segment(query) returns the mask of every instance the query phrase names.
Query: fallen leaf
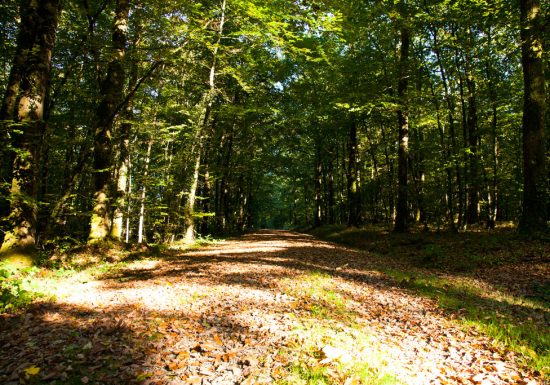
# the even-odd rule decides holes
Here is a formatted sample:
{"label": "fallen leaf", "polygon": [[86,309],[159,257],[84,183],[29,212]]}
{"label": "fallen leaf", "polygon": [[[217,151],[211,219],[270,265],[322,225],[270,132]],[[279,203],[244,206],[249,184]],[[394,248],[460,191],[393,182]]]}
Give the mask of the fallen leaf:
{"label": "fallen leaf", "polygon": [[223,346],[223,343],[219,336],[216,334],[214,334],[213,338],[216,344],[220,345],[218,346]]}
{"label": "fallen leaf", "polygon": [[38,375],[40,371],[40,368],[36,366],[33,365],[22,370],[27,378]]}

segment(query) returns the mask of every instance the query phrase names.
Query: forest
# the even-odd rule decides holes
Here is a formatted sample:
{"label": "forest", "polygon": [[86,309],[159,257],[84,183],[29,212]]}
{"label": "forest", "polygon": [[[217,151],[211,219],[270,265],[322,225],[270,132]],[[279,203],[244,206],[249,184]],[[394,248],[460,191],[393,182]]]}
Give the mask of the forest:
{"label": "forest", "polygon": [[[548,0],[137,0],[2,0],[0,14],[0,347],[15,347],[23,335],[17,322],[37,322],[35,338],[52,347],[51,336],[63,329],[79,348],[61,369],[52,368],[55,354],[68,358],[66,350],[32,361],[32,349],[20,348],[20,359],[0,358],[0,382],[31,383],[159,383],[200,383],[356,384],[431,383],[536,384],[548,378],[550,274],[550,147],[547,81],[549,22]],[[440,317],[461,318],[469,329],[462,349],[473,350],[476,332],[497,342],[485,353],[501,363],[486,370],[481,357],[481,372],[470,373],[475,365],[456,358],[446,373],[406,368],[384,371],[384,364],[360,370],[349,362],[361,349],[359,339],[328,343],[320,335],[264,341],[261,326],[242,325],[262,349],[256,351],[242,338],[244,356],[227,347],[237,327],[221,326],[192,312],[194,299],[218,320],[224,313],[209,312],[221,307],[223,289],[234,314],[242,305],[236,286],[276,293],[276,302],[290,307],[308,313],[311,334],[316,320],[343,322],[353,335],[367,312],[371,320],[383,313],[407,314],[398,318],[408,331],[415,309],[396,306],[408,294],[426,312],[437,313],[428,328],[444,333]],[[142,319],[160,319],[151,332],[149,323],[139,331],[122,320],[139,318],[129,304],[134,300],[108,296],[125,285],[145,299],[144,287],[155,279],[175,290],[153,295],[187,311],[186,320],[214,343],[174,348],[175,361],[162,361],[163,370],[119,371],[121,356],[147,367],[156,333],[166,336],[174,315],[157,302]],[[95,293],[98,297],[58,303],[72,279],[114,283]],[[101,321],[93,305],[104,302],[111,319],[96,327],[121,340],[100,340],[88,320]],[[107,372],[90,360],[101,344],[115,346]],[[216,364],[206,369],[203,361],[192,370],[179,364],[216,352]],[[281,356],[281,351],[300,345],[300,338],[312,342],[309,351]],[[378,306],[354,300],[380,288]],[[178,276],[210,288],[205,293],[173,279]],[[270,301],[254,291],[258,305],[266,316]],[[386,329],[376,340],[393,339],[398,337]],[[122,351],[128,334],[136,351]],[[60,327],[47,317],[54,313],[65,320]],[[275,324],[273,335],[294,326]],[[225,364],[224,375],[211,374]],[[347,344],[357,351],[339,350]]]}
{"label": "forest", "polygon": [[478,225],[494,228],[497,222],[519,222],[520,232],[544,232],[548,218],[548,140],[544,135],[545,77],[543,69],[546,15],[537,1],[413,1],[340,3],[287,1],[259,2],[239,0],[233,3],[76,1],[35,3],[10,1],[2,4],[2,63],[0,79],[2,90],[2,218],[3,249],[44,247],[62,233],[67,242],[114,240],[158,243],[265,227],[286,228],[306,225],[384,223],[402,232],[415,223],[427,228],[459,231]]}

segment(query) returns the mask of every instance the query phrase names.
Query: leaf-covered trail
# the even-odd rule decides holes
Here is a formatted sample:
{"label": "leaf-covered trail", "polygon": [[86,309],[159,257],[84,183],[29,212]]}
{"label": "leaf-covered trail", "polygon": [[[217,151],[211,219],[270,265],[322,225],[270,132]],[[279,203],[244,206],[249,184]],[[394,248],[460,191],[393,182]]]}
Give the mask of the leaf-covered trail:
{"label": "leaf-covered trail", "polygon": [[38,304],[21,315],[0,317],[0,383],[17,384],[26,377],[39,379],[43,383],[75,383],[119,384],[126,383],[173,384],[307,383],[307,379],[320,378],[321,383],[348,384],[374,383],[435,384],[541,384],[515,365],[514,354],[495,350],[486,338],[461,329],[451,320],[455,315],[443,313],[432,300],[414,296],[381,273],[371,269],[369,255],[300,234],[282,231],[262,231],[200,250],[168,254],[164,258],[136,262],[116,274],[88,282],[69,280],[59,287],[55,302]]}

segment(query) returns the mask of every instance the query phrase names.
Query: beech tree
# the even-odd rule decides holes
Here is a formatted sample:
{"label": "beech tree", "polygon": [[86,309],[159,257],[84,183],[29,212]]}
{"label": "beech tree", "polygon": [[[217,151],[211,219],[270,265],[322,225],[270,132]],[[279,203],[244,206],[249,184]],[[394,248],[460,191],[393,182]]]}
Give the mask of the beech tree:
{"label": "beech tree", "polygon": [[12,140],[13,156],[12,177],[10,195],[9,229],[6,233],[0,251],[2,255],[19,260],[22,264],[28,263],[35,257],[37,232],[37,213],[38,175],[42,137],[45,131],[47,114],[50,67],[58,20],[59,2],[54,0],[36,2],[23,0],[20,7],[20,22],[15,55],[13,60],[0,118],[8,128]]}

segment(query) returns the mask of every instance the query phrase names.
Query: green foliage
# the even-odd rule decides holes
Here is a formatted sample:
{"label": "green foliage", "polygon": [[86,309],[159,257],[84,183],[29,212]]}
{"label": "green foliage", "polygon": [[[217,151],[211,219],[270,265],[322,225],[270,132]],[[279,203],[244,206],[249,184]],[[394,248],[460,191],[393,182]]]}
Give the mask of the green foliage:
{"label": "green foliage", "polygon": [[292,381],[297,384],[312,385],[329,385],[333,383],[326,374],[327,369],[323,367],[317,368],[313,368],[303,365],[296,364],[291,369]]}
{"label": "green foliage", "polygon": [[34,300],[45,295],[39,291],[39,289],[33,280],[39,270],[36,268],[30,268],[19,270],[20,271],[7,269],[0,266],[0,313],[12,312],[29,305]]}

